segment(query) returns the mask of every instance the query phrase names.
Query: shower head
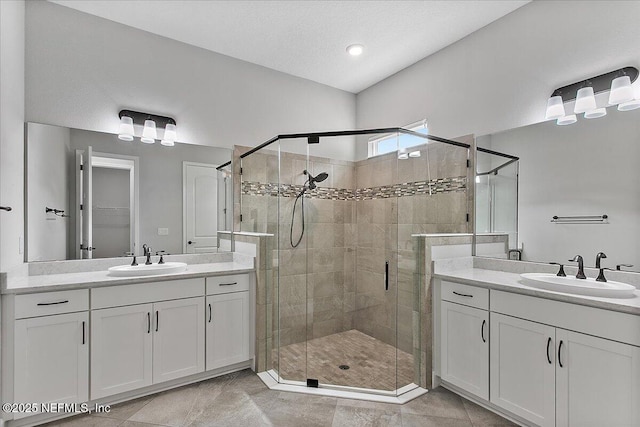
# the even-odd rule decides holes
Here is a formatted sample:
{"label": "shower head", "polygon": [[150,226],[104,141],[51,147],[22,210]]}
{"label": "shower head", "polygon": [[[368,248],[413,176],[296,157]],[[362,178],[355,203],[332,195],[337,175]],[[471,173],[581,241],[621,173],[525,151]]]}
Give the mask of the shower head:
{"label": "shower head", "polygon": [[308,181],[308,185],[309,189],[313,189],[312,190],[316,188],[316,183],[321,182],[327,179],[329,175],[325,172],[320,173],[315,177],[314,177],[306,170],[303,171],[304,174],[309,176]]}

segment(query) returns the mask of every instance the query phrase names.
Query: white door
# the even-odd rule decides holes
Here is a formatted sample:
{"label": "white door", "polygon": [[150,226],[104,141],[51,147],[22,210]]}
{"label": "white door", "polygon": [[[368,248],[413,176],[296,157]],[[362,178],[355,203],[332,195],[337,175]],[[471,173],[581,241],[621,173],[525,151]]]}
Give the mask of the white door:
{"label": "white door", "polygon": [[81,234],[80,259],[92,259],[93,244],[92,229],[93,231],[92,214],[92,207],[93,203],[92,198],[92,147],[90,146],[83,152],[82,156],[81,181],[82,179],[81,191],[82,191],[80,200],[78,200],[81,225]]}
{"label": "white door", "polygon": [[212,165],[188,162],[183,162],[183,220],[184,238],[183,253],[194,253],[215,252],[217,248],[217,221],[217,173],[216,166]]}
{"label": "white door", "polygon": [[203,297],[192,298],[154,303],[153,379],[153,383],[157,383],[198,373],[203,372],[205,365],[205,350],[204,301]]}
{"label": "white door", "polygon": [[640,427],[640,348],[557,328],[556,337],[559,347],[556,368],[557,427],[598,427],[604,426],[617,427]]}
{"label": "white door", "polygon": [[490,345],[490,401],[498,406],[524,418],[539,426],[555,426],[555,328],[549,326],[494,313],[490,313],[491,340]]}
{"label": "white door", "polygon": [[249,292],[244,291],[207,297],[206,325],[206,369],[209,370],[249,360],[250,333]]}
{"label": "white door", "polygon": [[489,316],[487,311],[458,304],[443,301],[441,307],[441,378],[477,396],[489,400]]}
{"label": "white door", "polygon": [[[15,353],[14,402],[21,403],[37,402],[42,403],[78,403],[88,401],[89,395],[89,356],[88,333],[88,312],[74,313],[19,320],[15,321]],[[26,413],[15,413],[15,419],[32,414]]]}
{"label": "white door", "polygon": [[91,311],[91,400],[147,386],[152,384],[152,318],[153,308],[152,304],[144,304],[130,306]]}

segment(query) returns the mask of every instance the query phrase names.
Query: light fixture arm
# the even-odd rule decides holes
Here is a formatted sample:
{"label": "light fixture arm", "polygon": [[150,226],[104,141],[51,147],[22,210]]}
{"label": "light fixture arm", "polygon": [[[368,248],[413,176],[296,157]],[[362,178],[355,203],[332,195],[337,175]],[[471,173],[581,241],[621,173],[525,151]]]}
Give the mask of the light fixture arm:
{"label": "light fixture arm", "polygon": [[119,118],[122,118],[123,116],[127,116],[132,118],[134,124],[140,125],[144,125],[145,120],[151,120],[155,122],[157,127],[165,128],[167,124],[171,124],[176,125],[176,120],[170,117],[163,116],[140,112],[129,110],[121,110],[119,113]]}
{"label": "light fixture arm", "polygon": [[588,86],[593,86],[594,94],[596,95],[610,90],[612,80],[618,77],[626,75],[630,77],[632,83],[636,81],[640,73],[637,67],[629,66],[580,81],[555,89],[551,95],[551,97],[556,96],[561,96],[564,103],[575,100],[579,89]]}

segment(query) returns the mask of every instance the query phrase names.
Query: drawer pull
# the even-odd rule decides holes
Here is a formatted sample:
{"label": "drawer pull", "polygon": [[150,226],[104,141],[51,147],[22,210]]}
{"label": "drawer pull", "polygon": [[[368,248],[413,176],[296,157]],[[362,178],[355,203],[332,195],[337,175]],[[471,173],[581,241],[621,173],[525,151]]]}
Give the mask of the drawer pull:
{"label": "drawer pull", "polygon": [[212,305],[210,304],[208,304],[209,312],[209,317],[208,322],[210,323],[212,320]]}
{"label": "drawer pull", "polygon": [[464,297],[473,298],[473,295],[467,294],[459,293],[455,291],[453,291],[452,290],[453,294]]}
{"label": "drawer pull", "polygon": [[552,361],[550,357],[549,352],[550,347],[552,340],[550,336],[548,339],[547,346],[547,350],[546,350],[548,362],[550,364],[552,364]]}
{"label": "drawer pull", "polygon": [[236,282],[232,282],[234,283],[220,283],[219,286],[231,286],[239,284]]}
{"label": "drawer pull", "polygon": [[37,303],[37,306],[46,306],[62,304],[67,303],[70,301],[68,300],[61,300],[63,301],[59,301],[47,303]]}
{"label": "drawer pull", "polygon": [[484,334],[486,322],[486,320],[483,320],[481,328],[481,334],[482,340],[485,344],[486,342],[486,340]]}
{"label": "drawer pull", "polygon": [[147,333],[149,334],[151,330],[151,323],[150,312],[148,312],[147,315],[148,326],[148,330]]}

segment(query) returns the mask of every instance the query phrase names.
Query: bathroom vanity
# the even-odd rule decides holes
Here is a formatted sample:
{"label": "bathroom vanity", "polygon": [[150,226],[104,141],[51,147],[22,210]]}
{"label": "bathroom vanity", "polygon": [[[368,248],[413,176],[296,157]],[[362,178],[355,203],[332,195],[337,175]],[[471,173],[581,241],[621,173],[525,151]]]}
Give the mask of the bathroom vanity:
{"label": "bathroom vanity", "polygon": [[[434,290],[434,384],[439,383],[524,425],[547,426],[640,426],[640,298],[640,291],[630,298],[618,299],[581,296],[538,289],[522,284],[519,272],[490,270],[482,267],[482,260],[469,258],[446,265],[435,263]],[[514,269],[522,269],[524,263],[511,263]]]}
{"label": "bathroom vanity", "polygon": [[65,415],[60,413],[37,414],[40,408],[29,404],[52,402],[71,404],[115,403],[249,367],[253,364],[253,332],[255,293],[253,258],[230,254],[220,254],[221,262],[188,265],[187,271],[175,274],[126,278],[109,276],[106,271],[49,274],[19,278],[9,282],[2,290],[2,349],[3,353],[2,384],[5,401],[23,405],[3,414],[9,426],[35,425]]}

